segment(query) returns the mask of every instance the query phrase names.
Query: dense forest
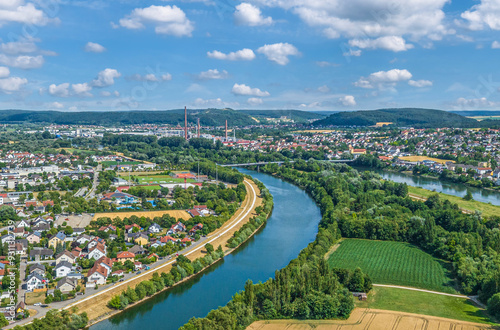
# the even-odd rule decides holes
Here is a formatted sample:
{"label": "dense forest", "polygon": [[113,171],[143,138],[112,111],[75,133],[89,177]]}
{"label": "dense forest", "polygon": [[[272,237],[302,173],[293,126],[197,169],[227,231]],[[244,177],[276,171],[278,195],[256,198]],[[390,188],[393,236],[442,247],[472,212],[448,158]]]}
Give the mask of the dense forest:
{"label": "dense forest", "polygon": [[427,128],[449,127],[460,128],[489,127],[500,126],[500,121],[489,121],[479,122],[474,119],[468,118],[451,112],[429,109],[406,108],[400,109],[383,109],[371,111],[364,111],[342,112],[333,114],[326,118],[313,123],[314,126],[372,126],[379,122],[390,122],[395,126],[404,127]]}
{"label": "dense forest", "polygon": [[[177,110],[159,111],[110,111],[78,112],[40,111],[8,110],[4,110],[0,111],[0,122],[7,123],[45,123],[71,125],[95,125],[112,126],[142,124],[160,124],[179,125],[184,126],[184,109],[175,109]],[[188,109],[188,125],[195,125],[199,117],[201,125],[208,126],[223,126],[226,120],[233,126],[243,126],[259,124],[261,120],[265,123],[264,117],[274,118],[278,118],[282,116],[291,116],[294,120],[304,122],[309,119],[315,119],[322,118],[325,116],[314,113],[296,110],[290,111],[240,111],[229,109]],[[253,119],[252,116],[259,116],[260,120]]]}

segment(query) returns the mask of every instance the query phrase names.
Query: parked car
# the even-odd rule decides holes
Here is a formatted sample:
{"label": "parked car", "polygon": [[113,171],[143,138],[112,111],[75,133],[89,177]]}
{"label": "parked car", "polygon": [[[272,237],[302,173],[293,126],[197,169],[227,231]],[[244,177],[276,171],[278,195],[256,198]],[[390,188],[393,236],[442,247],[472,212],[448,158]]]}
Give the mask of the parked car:
{"label": "parked car", "polygon": [[36,303],[35,302],[34,306],[40,306],[43,304],[40,302]]}

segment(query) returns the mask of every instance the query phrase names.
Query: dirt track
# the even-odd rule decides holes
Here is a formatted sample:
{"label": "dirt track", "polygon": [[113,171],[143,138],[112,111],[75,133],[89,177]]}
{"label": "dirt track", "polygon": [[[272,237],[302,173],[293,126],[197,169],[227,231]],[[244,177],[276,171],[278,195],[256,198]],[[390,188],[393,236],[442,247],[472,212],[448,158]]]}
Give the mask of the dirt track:
{"label": "dirt track", "polygon": [[488,325],[448,319],[430,316],[384,310],[356,308],[351,314],[348,320],[308,320],[304,321],[294,320],[282,320],[260,321],[252,323],[246,330],[272,330],[285,329],[290,330],[329,329],[344,330],[371,329],[376,330],[380,329],[403,330],[411,329],[416,330],[465,330],[496,329]]}
{"label": "dirt track", "polygon": [[[109,300],[115,295],[126,290],[128,286],[133,287],[142,281],[152,278],[153,273],[168,272],[171,268],[173,260],[158,267],[142,273],[142,274],[124,282],[118,284],[87,298],[65,307],[67,309],[77,305],[79,313],[83,312],[87,312],[90,321],[103,316],[113,311],[106,306]],[[251,181],[245,179],[245,184],[247,188],[247,195],[240,208],[230,220],[226,222],[223,226],[208,236],[204,243],[211,243],[215,247],[220,245],[224,247],[229,239],[233,236],[234,232],[240,228],[252,217],[256,215],[255,208],[263,203],[260,196],[258,187]],[[202,252],[204,244],[203,244],[183,254],[192,260],[205,255]],[[233,250],[226,249],[226,253],[229,253]]]}

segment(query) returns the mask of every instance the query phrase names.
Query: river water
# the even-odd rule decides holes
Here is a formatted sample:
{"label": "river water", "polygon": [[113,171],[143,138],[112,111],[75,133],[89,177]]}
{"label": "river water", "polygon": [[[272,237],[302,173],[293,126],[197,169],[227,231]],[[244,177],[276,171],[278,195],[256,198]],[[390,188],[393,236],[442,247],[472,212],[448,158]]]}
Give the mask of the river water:
{"label": "river water", "polygon": [[274,210],[266,225],[253,237],[222,261],[213,266],[202,274],[187,282],[157,295],[143,303],[91,327],[92,330],[117,329],[177,329],[188,321],[192,317],[204,317],[211,310],[224,305],[230,300],[233,294],[243,289],[246,281],[250,279],[255,282],[264,281],[274,276],[275,270],[281,269],[298,256],[299,252],[315,239],[321,217],[320,211],[314,202],[304,191],[293,185],[265,174],[240,168],[241,173],[249,174],[264,183],[274,197]]}
{"label": "river water", "polygon": [[500,205],[500,192],[485,189],[469,187],[459,183],[443,182],[437,179],[427,177],[415,176],[410,174],[388,171],[382,169],[378,169],[355,167],[359,170],[368,170],[377,173],[387,180],[391,180],[400,183],[405,183],[411,186],[420,187],[426,189],[460,197],[464,197],[468,188],[471,192],[474,200],[495,205]]}

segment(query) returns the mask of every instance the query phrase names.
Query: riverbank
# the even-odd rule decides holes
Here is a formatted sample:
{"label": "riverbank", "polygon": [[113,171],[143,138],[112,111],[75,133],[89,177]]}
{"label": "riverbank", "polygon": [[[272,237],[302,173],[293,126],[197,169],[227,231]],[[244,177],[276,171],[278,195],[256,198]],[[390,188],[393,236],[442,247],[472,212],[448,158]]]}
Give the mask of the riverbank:
{"label": "riverbank", "polygon": [[[169,272],[175,260],[172,260],[156,268],[150,270],[125,282],[121,282],[100,293],[69,305],[64,308],[69,309],[77,307],[79,312],[86,312],[90,321],[90,325],[94,324],[121,312],[112,309],[107,306],[112,297],[125,291],[129,287],[134,287],[142,281],[151,279],[154,273]],[[247,188],[247,195],[241,207],[230,220],[226,222],[223,226],[209,235],[203,244],[183,254],[185,256],[191,260],[204,256],[203,250],[206,243],[209,243],[215,246],[225,246],[228,240],[233,236],[234,232],[238,230],[253,217],[257,215],[255,209],[263,203],[257,185],[246,178],[244,182]],[[225,255],[232,253],[235,249],[225,250]],[[176,285],[187,280],[187,278],[175,284]]]}
{"label": "riverbank", "polygon": [[409,186],[408,190],[410,197],[419,197],[424,201],[432,195],[437,193],[441,199],[448,200],[453,203],[458,205],[461,209],[467,213],[474,213],[476,210],[481,212],[483,216],[500,216],[500,206],[480,202],[473,200],[467,201],[462,198],[455,196],[442,193],[436,192],[421,188],[417,187]]}

